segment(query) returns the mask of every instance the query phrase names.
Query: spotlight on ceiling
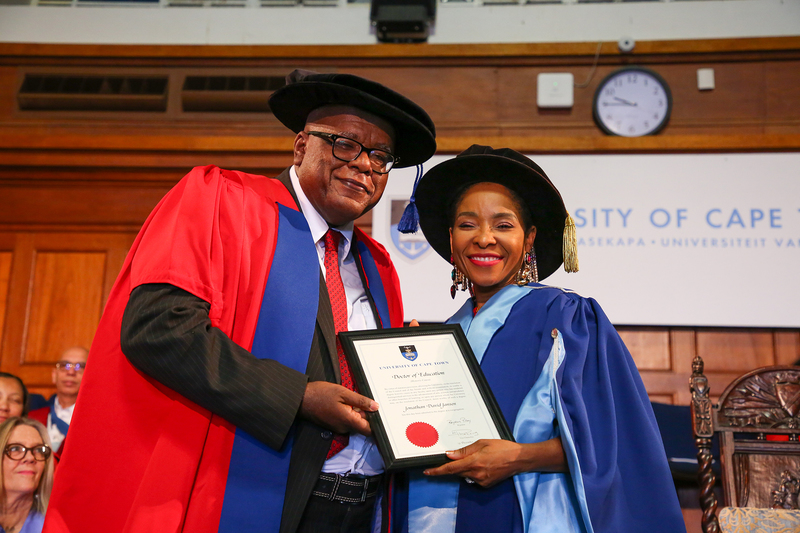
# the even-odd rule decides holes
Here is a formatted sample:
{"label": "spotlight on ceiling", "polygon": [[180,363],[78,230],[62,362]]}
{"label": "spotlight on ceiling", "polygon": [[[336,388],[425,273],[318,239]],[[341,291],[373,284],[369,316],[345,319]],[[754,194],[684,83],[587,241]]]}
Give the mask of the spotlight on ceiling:
{"label": "spotlight on ceiling", "polygon": [[437,0],[372,0],[370,18],[373,25],[376,29],[378,42],[393,43],[426,42],[429,34],[430,26],[434,21]]}

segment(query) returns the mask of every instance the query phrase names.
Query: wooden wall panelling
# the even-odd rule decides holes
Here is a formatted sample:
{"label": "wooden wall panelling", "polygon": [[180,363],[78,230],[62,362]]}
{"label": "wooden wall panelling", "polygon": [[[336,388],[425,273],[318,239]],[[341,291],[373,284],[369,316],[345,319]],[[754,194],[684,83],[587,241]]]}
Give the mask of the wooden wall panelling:
{"label": "wooden wall panelling", "polygon": [[354,72],[367,77],[374,76],[401,92],[408,95],[429,113],[437,128],[438,135],[459,136],[502,135],[502,97],[507,89],[501,86],[498,77],[499,67],[477,66],[468,67],[440,65],[438,66],[406,68],[407,73],[399,79],[391,69],[355,69]]}
{"label": "wooden wall panelling", "polygon": [[50,232],[19,232],[14,235],[16,243],[9,282],[8,309],[0,362],[3,370],[19,375],[33,392],[52,393],[50,370],[64,349],[76,345],[90,346],[96,328],[106,299],[134,237],[134,233]]}
{"label": "wooden wall panelling", "polygon": [[11,116],[16,107],[16,93],[18,89],[17,72],[17,68],[10,66],[0,66],[0,116]]}
{"label": "wooden wall panelling", "polygon": [[90,347],[99,320],[103,302],[103,294],[106,265],[106,253],[101,251],[50,251],[38,250],[34,252],[29,307],[23,340],[22,365],[46,363],[58,357],[65,348],[76,345]]}
{"label": "wooden wall panelling", "polygon": [[723,370],[739,375],[756,368],[775,364],[775,356],[773,342],[773,331],[766,329],[749,329],[715,328],[713,329],[698,329],[696,334],[698,354],[702,357],[708,370]]}
{"label": "wooden wall panelling", "polygon": [[[538,109],[535,104],[536,74],[546,71],[572,72],[580,84],[591,71],[596,46],[592,43],[462,45],[268,46],[117,46],[108,48],[80,45],[23,45],[0,42],[0,151],[20,162],[16,152],[43,150],[39,163],[65,164],[80,165],[79,159],[68,157],[76,142],[95,152],[92,164],[136,164],[125,155],[125,148],[136,150],[154,165],[167,165],[169,158],[183,158],[182,167],[212,162],[240,168],[269,167],[256,162],[264,150],[290,151],[292,137],[272,116],[258,117],[241,113],[177,113],[177,99],[183,77],[188,74],[284,73],[297,66],[358,73],[388,84],[423,104],[437,123],[441,151],[456,152],[475,142],[510,145],[523,151],[546,152],[667,151],[800,149],[800,82],[800,37],[762,39],[722,39],[698,41],[640,42],[633,54],[619,54],[615,43],[603,43],[598,68],[587,88],[575,88],[575,106],[567,110]],[[85,69],[168,73],[171,81],[170,113],[47,114],[16,111],[14,101],[20,73],[25,70]],[[676,102],[671,123],[658,137],[631,140],[604,136],[592,121],[591,106],[594,90],[604,75],[619,67],[636,64],[660,71],[671,85]],[[717,86],[713,91],[697,91],[696,68],[714,67]],[[210,158],[193,164],[186,155],[205,148]],[[236,158],[252,160],[236,166]]]}
{"label": "wooden wall panelling", "polygon": [[648,390],[648,396],[651,402],[675,405],[674,394],[666,394],[652,393]]}
{"label": "wooden wall panelling", "polygon": [[647,388],[650,399],[657,402],[671,404],[675,404],[674,391],[669,387],[660,387],[663,380],[658,377],[672,373],[672,363],[670,353],[669,332],[666,328],[648,327],[617,327],[620,336],[630,352],[641,375],[651,377],[650,384]]}
{"label": "wooden wall panelling", "polygon": [[663,328],[647,327],[617,327],[618,332],[631,353],[637,366],[641,370],[655,370],[668,371],[672,370],[672,365],[670,353],[669,331]]}
{"label": "wooden wall panelling", "polygon": [[[143,183],[163,181],[164,175],[170,174],[169,183],[173,184],[193,167],[213,164],[223,168],[236,169],[264,175],[275,175],[292,163],[291,151],[293,138],[290,134],[281,138],[232,138],[217,136],[201,136],[196,133],[190,139],[175,135],[155,135],[139,139],[123,136],[103,135],[98,132],[89,134],[83,131],[55,131],[39,134],[26,134],[22,132],[4,131],[1,119],[0,122],[0,175],[29,179],[30,172],[61,171],[62,177],[71,173],[71,179],[81,180],[81,173],[101,172],[107,174],[111,171]],[[111,181],[120,181],[117,176]]]}
{"label": "wooden wall panelling", "polygon": [[[345,58],[383,60],[394,58],[410,61],[416,58],[441,58],[457,62],[465,58],[482,57],[490,59],[503,58],[525,58],[529,56],[545,57],[551,60],[565,57],[593,55],[598,44],[586,42],[553,43],[443,44],[313,45],[151,45],[132,46],[121,44],[84,44],[74,45],[31,43],[4,43],[2,55],[19,60],[24,58],[45,59],[63,64],[74,63],[85,58],[93,58],[111,65],[118,65],[125,60],[146,64],[160,58],[178,59],[187,64],[193,64],[200,60],[222,62],[233,59],[261,62],[267,59],[280,59],[285,64],[294,64],[301,60],[316,62],[327,59],[340,59]],[[601,52],[603,56],[624,56],[633,62],[639,57],[668,54],[690,58],[698,54],[715,54],[720,57],[732,54],[784,53],[791,56],[800,46],[800,37],[782,37],[733,38],[721,39],[649,41],[637,41],[633,53],[620,54],[616,41],[602,43]]]}
{"label": "wooden wall panelling", "polygon": [[5,249],[0,245],[0,351],[2,348],[2,341],[6,314],[10,280],[10,275],[13,253],[12,249]]}
{"label": "wooden wall panelling", "polygon": [[[0,224],[53,224],[59,227],[72,224],[101,225],[116,224],[138,229],[155,206],[169,189],[171,184],[139,182],[127,183],[100,182],[86,180],[57,182],[32,180],[20,181],[10,184],[0,182],[0,189],[7,203],[0,212]],[[180,179],[180,171],[176,171],[174,182]],[[79,170],[74,177],[80,179]]]}
{"label": "wooden wall panelling", "polygon": [[[694,356],[695,346],[693,328],[641,327],[627,326],[621,329],[621,335],[629,348],[639,368],[644,385],[653,401],[684,405],[688,405],[688,379],[691,373],[691,360]],[[654,364],[647,361],[651,357],[655,357],[658,363]],[[668,357],[668,367],[664,357]],[[684,364],[688,359],[688,365]]]}
{"label": "wooden wall panelling", "polygon": [[742,328],[695,328],[633,327],[618,327],[621,336],[630,350],[652,399],[661,402],[688,405],[691,397],[688,388],[688,381],[694,356],[699,355],[704,358],[705,370],[714,398],[718,397],[731,381],[742,374],[759,367],[780,364],[793,364],[800,356],[800,332],[793,330],[782,330]]}
{"label": "wooden wall panelling", "polygon": [[30,290],[31,275],[34,251],[33,235],[24,233],[10,233],[0,233],[3,238],[14,240],[14,246],[13,252],[14,258],[10,274],[6,313],[7,319],[0,355],[0,369],[20,376],[27,385],[29,380],[21,374],[23,336],[26,328],[26,318],[28,311],[28,294]]}
{"label": "wooden wall panelling", "polygon": [[800,361],[800,332],[789,330],[776,330],[774,334],[775,348],[775,364],[781,365],[796,364]]}
{"label": "wooden wall panelling", "polygon": [[764,111],[769,120],[769,124],[765,130],[766,133],[787,133],[793,131],[800,120],[800,72],[800,63],[793,61],[777,64],[764,64],[764,78],[766,86],[766,105]]}
{"label": "wooden wall panelling", "polygon": [[[651,67],[662,75],[670,85],[673,99],[673,113],[664,134],[712,134],[725,131],[731,134],[760,134],[764,132],[765,113],[765,97],[764,64],[755,62],[718,62],[709,64],[657,65]],[[696,70],[699,66],[714,68],[715,82],[715,89],[707,91],[698,91]]]}

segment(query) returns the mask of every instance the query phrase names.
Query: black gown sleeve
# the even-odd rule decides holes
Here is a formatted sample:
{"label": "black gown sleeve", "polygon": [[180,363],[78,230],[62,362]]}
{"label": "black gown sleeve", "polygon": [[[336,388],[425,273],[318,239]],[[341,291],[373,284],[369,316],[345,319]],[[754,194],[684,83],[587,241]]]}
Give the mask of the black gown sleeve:
{"label": "black gown sleeve", "polygon": [[190,293],[170,284],[146,284],[134,288],[124,313],[121,330],[121,347],[124,354],[136,368],[200,406],[220,416],[274,449],[279,449],[298,413],[308,380],[307,376],[270,359],[259,359],[235,343],[219,329],[212,326],[209,317],[210,304]]}

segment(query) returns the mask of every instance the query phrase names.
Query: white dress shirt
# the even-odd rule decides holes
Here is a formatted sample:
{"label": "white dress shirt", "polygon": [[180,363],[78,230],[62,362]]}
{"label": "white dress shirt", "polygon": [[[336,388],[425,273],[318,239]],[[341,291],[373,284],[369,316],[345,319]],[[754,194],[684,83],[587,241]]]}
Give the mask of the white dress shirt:
{"label": "white dress shirt", "polygon": [[[351,249],[354,224],[350,223],[334,228],[342,234],[339,245],[340,273],[346,294],[348,318],[348,329],[352,331],[378,328],[357,268]],[[327,473],[373,475],[383,472],[384,466],[382,459],[373,439],[357,433],[351,433],[348,446],[325,462],[322,471]],[[325,251],[324,236],[330,227],[309,201],[301,186],[294,165],[290,169],[290,176],[301,210],[305,217],[316,245],[321,270],[325,275],[324,256]]]}
{"label": "white dress shirt", "polygon": [[61,406],[57,396],[54,402],[54,409],[48,414],[47,423],[47,429],[51,442],[52,450],[57,452],[66,435],[62,434],[52,419],[53,416],[57,417],[69,425],[74,411],[75,404],[65,408]]}

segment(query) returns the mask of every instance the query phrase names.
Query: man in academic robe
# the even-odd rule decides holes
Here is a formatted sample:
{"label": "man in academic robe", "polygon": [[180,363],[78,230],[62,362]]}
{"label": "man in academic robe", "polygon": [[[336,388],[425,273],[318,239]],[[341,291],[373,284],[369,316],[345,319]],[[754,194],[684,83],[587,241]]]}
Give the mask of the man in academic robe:
{"label": "man in academic robe", "polygon": [[379,408],[374,401],[356,392],[336,335],[338,331],[402,326],[402,307],[397,276],[385,249],[353,225],[353,221],[378,203],[391,167],[421,164],[435,152],[435,129],[428,115],[416,104],[382,85],[356,76],[295,71],[269,101],[275,116],[296,133],[293,165],[275,180],[210,166],[194,169],[169,192],[145,222],[113,288],[90,353],[87,371],[46,517],[45,532],[281,532],[366,531],[389,522],[382,512],[383,465],[363,413]]}
{"label": "man in academic robe", "polygon": [[29,412],[28,416],[41,422],[47,428],[53,450],[58,456],[62,451],[74,410],[88,355],[88,351],[82,347],[73,347],[64,351],[52,372],[52,381],[56,388],[56,394],[49,399],[46,406]]}

